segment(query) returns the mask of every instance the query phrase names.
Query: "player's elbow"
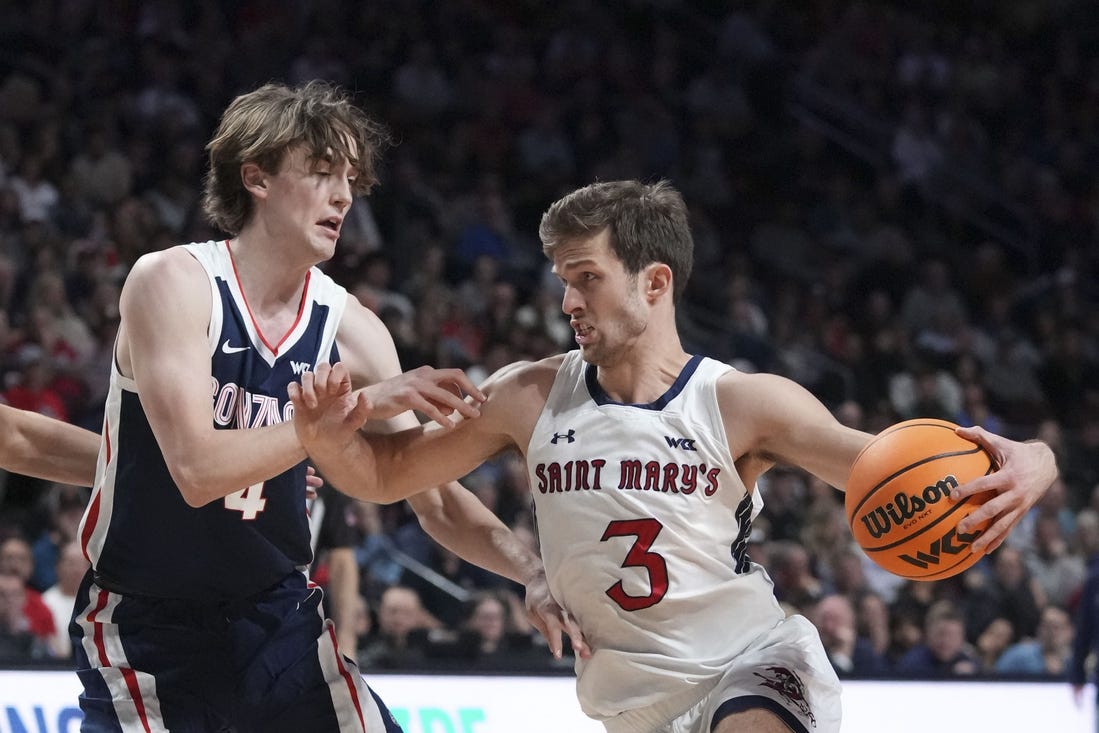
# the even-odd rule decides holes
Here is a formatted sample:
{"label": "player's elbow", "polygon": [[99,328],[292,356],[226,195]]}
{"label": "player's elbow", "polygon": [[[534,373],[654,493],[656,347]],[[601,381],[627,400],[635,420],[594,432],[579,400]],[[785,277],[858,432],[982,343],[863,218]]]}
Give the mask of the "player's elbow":
{"label": "player's elbow", "polygon": [[192,508],[198,508],[204,506],[217,497],[211,490],[210,482],[205,479],[198,467],[184,462],[176,462],[168,465],[170,475],[185,503]]}

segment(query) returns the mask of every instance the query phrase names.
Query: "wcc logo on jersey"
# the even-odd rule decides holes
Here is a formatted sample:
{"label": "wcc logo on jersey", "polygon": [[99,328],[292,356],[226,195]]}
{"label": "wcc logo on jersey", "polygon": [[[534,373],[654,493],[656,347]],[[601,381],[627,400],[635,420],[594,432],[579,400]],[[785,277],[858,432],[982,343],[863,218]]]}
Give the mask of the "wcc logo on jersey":
{"label": "wcc logo on jersey", "polygon": [[665,435],[664,437],[667,444],[670,448],[688,451],[697,451],[696,440],[683,437],[674,437]]}

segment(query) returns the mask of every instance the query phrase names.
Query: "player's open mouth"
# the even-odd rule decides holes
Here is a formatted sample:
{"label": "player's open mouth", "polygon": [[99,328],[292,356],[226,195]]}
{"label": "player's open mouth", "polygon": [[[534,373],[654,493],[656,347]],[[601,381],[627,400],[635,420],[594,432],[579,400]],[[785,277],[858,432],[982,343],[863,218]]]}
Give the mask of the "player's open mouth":
{"label": "player's open mouth", "polygon": [[582,343],[588,340],[588,337],[593,333],[594,329],[587,326],[574,325],[573,327],[575,332],[575,339],[577,343]]}
{"label": "player's open mouth", "polygon": [[340,229],[341,221],[339,218],[334,217],[317,222],[319,226],[326,228],[338,237]]}

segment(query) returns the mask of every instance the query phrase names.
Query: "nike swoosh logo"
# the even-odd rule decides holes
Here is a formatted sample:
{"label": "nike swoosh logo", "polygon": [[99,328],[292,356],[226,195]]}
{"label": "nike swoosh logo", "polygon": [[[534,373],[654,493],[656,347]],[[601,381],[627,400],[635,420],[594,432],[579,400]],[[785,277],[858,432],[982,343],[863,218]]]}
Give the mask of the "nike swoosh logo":
{"label": "nike swoosh logo", "polygon": [[234,354],[242,352],[250,349],[252,347],[248,346],[234,347],[229,345],[229,339],[225,339],[227,340],[222,344],[221,351],[225,354]]}

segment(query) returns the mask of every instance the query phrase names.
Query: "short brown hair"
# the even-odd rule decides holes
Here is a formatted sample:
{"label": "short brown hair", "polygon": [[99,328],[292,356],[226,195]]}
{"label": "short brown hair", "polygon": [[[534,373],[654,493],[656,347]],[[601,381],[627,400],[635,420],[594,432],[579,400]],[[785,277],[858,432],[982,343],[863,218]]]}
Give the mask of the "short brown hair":
{"label": "short brown hair", "polygon": [[389,136],[384,127],[367,116],[343,90],[320,81],[312,81],[296,88],[270,83],[234,99],[225,110],[215,133],[207,145],[209,165],[204,184],[203,208],[209,222],[230,235],[238,235],[253,213],[253,200],[241,181],[240,166],[252,161],[268,172],[276,173],[287,152],[296,145],[304,145],[313,160],[350,160],[357,171],[353,191],[356,195],[366,194],[377,181],[376,160],[381,150],[389,144]]}
{"label": "short brown hair", "polygon": [[609,230],[611,248],[630,274],[637,274],[647,265],[658,262],[668,265],[673,275],[673,295],[676,302],[681,298],[693,266],[693,240],[689,226],[687,208],[679,192],[664,180],[651,184],[628,180],[594,183],[572,192],[552,204],[542,216],[539,233],[545,255],[552,258],[554,250],[563,243],[597,235],[605,229]]}

